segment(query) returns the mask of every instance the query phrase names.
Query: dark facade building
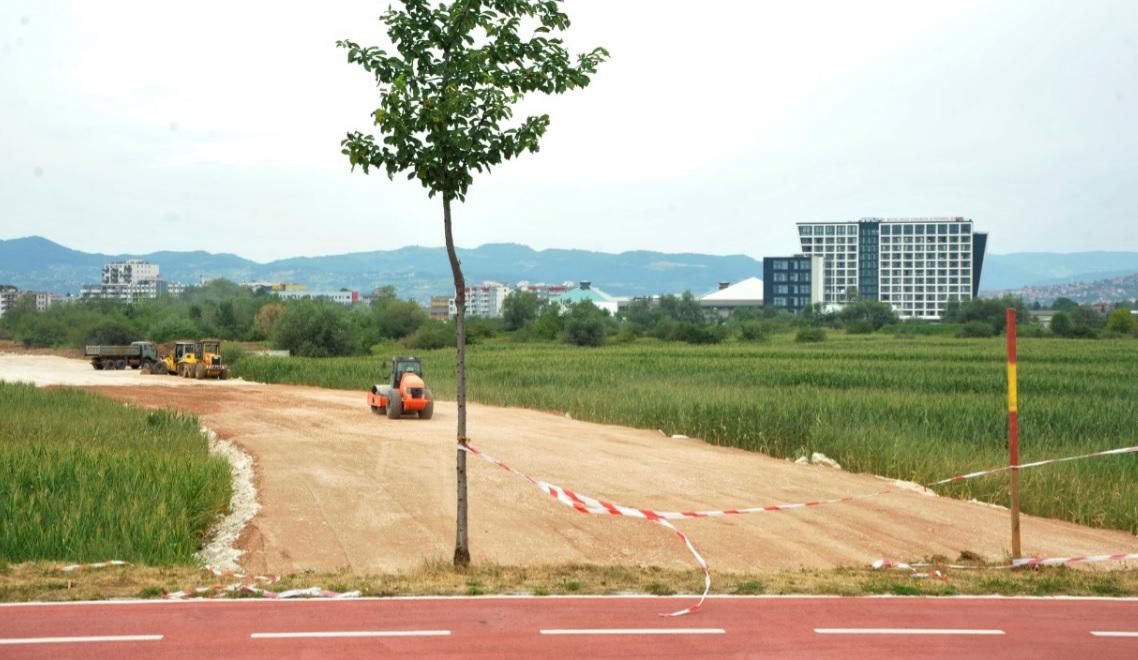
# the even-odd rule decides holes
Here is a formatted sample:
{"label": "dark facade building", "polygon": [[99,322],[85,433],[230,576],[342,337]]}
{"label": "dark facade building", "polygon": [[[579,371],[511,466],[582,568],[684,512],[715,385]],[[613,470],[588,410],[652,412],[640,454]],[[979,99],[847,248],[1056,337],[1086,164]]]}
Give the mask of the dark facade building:
{"label": "dark facade building", "polygon": [[821,256],[807,255],[798,255],[789,257],[764,257],[763,262],[763,298],[765,305],[797,313],[814,303],[822,301],[823,273],[823,260]]}

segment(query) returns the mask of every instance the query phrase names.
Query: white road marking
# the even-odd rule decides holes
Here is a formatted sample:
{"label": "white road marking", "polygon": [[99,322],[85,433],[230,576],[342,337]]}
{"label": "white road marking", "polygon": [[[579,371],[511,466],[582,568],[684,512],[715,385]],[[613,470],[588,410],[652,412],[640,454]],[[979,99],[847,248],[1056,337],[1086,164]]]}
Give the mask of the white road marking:
{"label": "white road marking", "polygon": [[694,634],[727,634],[723,628],[606,628],[604,629],[541,629],[539,634],[546,635],[671,635]]}
{"label": "white road marking", "polygon": [[1004,635],[1005,631],[996,629],[951,629],[947,628],[939,629],[904,628],[815,628],[814,632],[818,634],[869,634],[892,635]]}
{"label": "white road marking", "polygon": [[163,635],[116,635],[114,636],[89,636],[14,638],[0,638],[0,645],[37,644],[95,643],[100,642],[124,642],[147,641],[159,641],[163,639]]}
{"label": "white road marking", "polygon": [[253,639],[285,639],[308,638],[350,638],[373,637],[424,637],[447,636],[451,634],[451,630],[383,630],[379,631],[318,631],[296,632],[256,632],[249,635]]}
{"label": "white road marking", "polygon": [[1138,638],[1138,631],[1091,631],[1091,635],[1098,637],[1133,637]]}

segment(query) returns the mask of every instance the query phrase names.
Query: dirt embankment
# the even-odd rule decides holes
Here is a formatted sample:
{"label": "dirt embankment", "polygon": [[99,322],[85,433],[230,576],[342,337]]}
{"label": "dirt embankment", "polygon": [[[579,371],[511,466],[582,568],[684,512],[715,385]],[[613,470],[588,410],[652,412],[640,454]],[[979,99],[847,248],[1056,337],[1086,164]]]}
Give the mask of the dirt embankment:
{"label": "dirt embankment", "polygon": [[[41,384],[78,384],[112,397],[145,406],[171,407],[201,415],[202,423],[254,455],[262,508],[242,538],[245,569],[259,572],[332,571],[343,568],[366,572],[420,568],[425,560],[448,560],[453,550],[455,506],[454,404],[438,402],[433,420],[391,420],[370,413],[362,393],[225,381],[201,382],[127,372],[96,372],[83,362],[49,358],[47,363],[28,363],[26,357],[0,356],[0,380],[33,367]],[[880,491],[884,482],[876,477],[793,463],[735,449],[714,447],[697,440],[665,438],[657,432],[580,422],[552,414],[471,404],[469,409],[472,444],[522,470],[576,491],[634,506],[674,510],[700,510],[830,498]],[[1008,513],[988,506],[908,491],[854,502],[806,510],[678,522],[716,570],[735,571],[863,565],[882,557],[907,559],[972,551],[990,560],[1001,560],[1009,550]],[[577,514],[515,476],[473,458],[469,461],[471,545],[475,561],[522,566],[564,563],[641,564],[673,568],[692,567],[690,556],[673,536],[644,521]],[[1035,556],[1138,551],[1138,537],[1030,516],[1023,519],[1024,552]]]}
{"label": "dirt embankment", "polygon": [[[169,405],[174,394],[177,407],[199,413],[207,425],[246,448],[256,457],[263,507],[245,538],[247,568],[260,571],[330,570],[345,567],[364,572],[415,568],[426,559],[448,559],[453,549],[455,498],[454,406],[438,405],[434,420],[390,420],[370,413],[360,394],[297,387],[263,386],[217,391],[205,385],[176,392],[128,388],[105,389],[107,394],[146,405]],[[707,509],[827,498],[880,491],[884,483],[875,477],[792,463],[739,450],[713,447],[696,440],[671,440],[655,432],[579,422],[540,412],[470,405],[470,425],[474,445],[539,478],[582,492],[636,506],[676,510]],[[994,561],[1005,557],[1009,542],[1008,513],[983,505],[906,492],[815,509],[678,523],[717,569],[740,571],[865,564],[882,557],[956,556],[965,548]],[[675,538],[645,521],[581,515],[558,504],[518,477],[473,459],[469,462],[471,543],[476,560],[512,565],[576,562],[691,566],[691,559]],[[1056,555],[1138,550],[1138,539],[1123,532],[1096,530],[1058,521],[1028,517],[1022,523],[1027,554]]]}

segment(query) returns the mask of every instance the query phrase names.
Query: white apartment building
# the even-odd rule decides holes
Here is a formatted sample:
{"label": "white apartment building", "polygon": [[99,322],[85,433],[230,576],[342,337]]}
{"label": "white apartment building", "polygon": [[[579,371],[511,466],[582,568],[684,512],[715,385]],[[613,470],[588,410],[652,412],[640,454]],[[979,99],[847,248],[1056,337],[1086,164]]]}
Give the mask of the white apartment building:
{"label": "white apartment building", "polygon": [[139,260],[129,260],[121,262],[114,262],[104,265],[102,271],[102,284],[117,284],[121,283],[128,284],[147,281],[154,281],[159,279],[159,265]]}
{"label": "white apartment building", "polygon": [[360,298],[358,290],[336,291],[281,290],[272,292],[278,297],[284,300],[315,299],[325,299],[337,303],[347,305],[352,305],[359,302]]}
{"label": "white apartment building", "polygon": [[5,289],[0,291],[0,319],[21,298],[25,296],[30,296],[34,297],[37,312],[43,312],[53,304],[64,299],[58,294],[46,292],[36,292],[22,291],[15,289]]}
{"label": "white apartment building", "polygon": [[[487,280],[480,285],[466,287],[466,317],[498,318],[502,316],[505,299],[513,289],[507,285]],[[454,298],[450,298],[448,312],[449,318],[453,318],[458,314]]]}
{"label": "white apartment building", "polygon": [[109,299],[130,302],[139,299],[151,299],[166,295],[178,296],[185,290],[182,284],[161,279],[159,275],[159,265],[139,260],[128,260],[121,262],[115,262],[104,265],[102,272],[102,281],[98,284],[82,285],[80,297],[84,299]]}
{"label": "white apartment building", "polygon": [[977,296],[987,237],[986,233],[975,232],[973,220],[961,217],[935,217],[931,218],[866,218],[853,222],[797,223],[803,255],[823,256],[823,304],[840,305],[850,302],[850,294],[856,292],[857,297],[889,303],[901,317],[938,320],[950,300],[967,301]]}

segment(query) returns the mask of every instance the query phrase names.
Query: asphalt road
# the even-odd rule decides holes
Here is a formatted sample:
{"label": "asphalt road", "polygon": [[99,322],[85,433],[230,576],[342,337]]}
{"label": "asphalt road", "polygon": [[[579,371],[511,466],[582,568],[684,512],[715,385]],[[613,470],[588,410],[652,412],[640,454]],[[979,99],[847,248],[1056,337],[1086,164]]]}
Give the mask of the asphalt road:
{"label": "asphalt road", "polygon": [[721,597],[710,599],[703,611],[691,616],[668,619],[657,614],[688,604],[691,598],[599,597],[559,598],[451,598],[278,601],[230,600],[211,601],[50,604],[8,604],[0,606],[0,658],[190,658],[371,657],[407,654],[422,657],[769,657],[808,658],[953,657],[1048,658],[1093,657],[1097,660],[1138,657],[1138,599]]}

